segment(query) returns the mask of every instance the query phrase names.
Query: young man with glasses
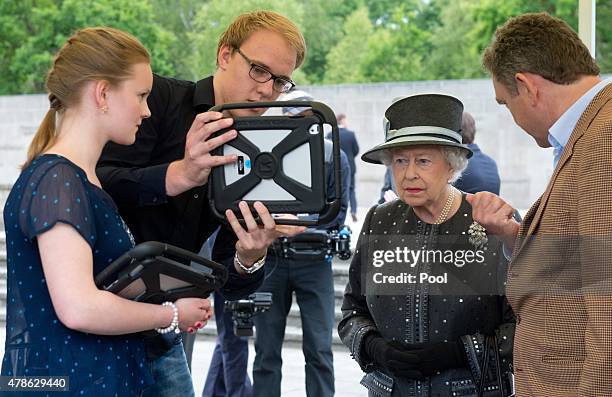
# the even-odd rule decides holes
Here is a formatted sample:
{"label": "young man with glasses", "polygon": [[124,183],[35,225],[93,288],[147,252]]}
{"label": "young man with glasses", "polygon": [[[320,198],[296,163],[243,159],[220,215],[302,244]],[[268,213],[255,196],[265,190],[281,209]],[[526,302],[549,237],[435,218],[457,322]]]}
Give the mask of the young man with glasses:
{"label": "young man with glasses", "polygon": [[249,74],[252,79],[260,83],[265,83],[273,79],[273,89],[280,93],[289,93],[295,86],[295,84],[289,77],[277,76],[264,67],[254,62],[241,51],[240,48],[235,48],[235,51],[244,58],[244,59],[250,66]]}
{"label": "young man with glasses", "polygon": [[[207,199],[207,183],[211,168],[236,161],[236,156],[211,156],[212,150],[235,138],[236,131],[232,130],[208,141],[212,133],[231,126],[232,118],[223,119],[221,113],[207,111],[213,106],[229,103],[274,101],[280,93],[289,91],[294,85],[289,76],[303,62],[306,50],[304,39],[298,28],[286,18],[274,12],[259,11],[241,15],[232,22],[219,41],[217,53],[217,69],[214,75],[194,83],[155,75],[148,103],[152,116],[140,124],[135,143],[129,147],[109,144],[103,152],[97,171],[104,188],[114,199],[137,242],[156,240],[198,252],[205,240],[221,225],[212,215]],[[263,205],[255,205],[265,227],[258,227],[242,202],[241,209],[248,223],[245,230],[230,211],[227,216],[233,230],[222,226],[217,236],[212,259],[228,266],[231,275],[223,291],[225,299],[237,299],[254,291],[263,281],[263,271],[253,271],[263,263],[268,246],[282,233],[295,233],[302,230],[294,227],[278,227]],[[148,342],[148,355],[156,384],[145,391],[144,396],[193,396],[194,392],[180,338],[169,338],[165,335],[151,338]],[[261,115],[266,108],[254,108],[228,111],[231,117]]]}

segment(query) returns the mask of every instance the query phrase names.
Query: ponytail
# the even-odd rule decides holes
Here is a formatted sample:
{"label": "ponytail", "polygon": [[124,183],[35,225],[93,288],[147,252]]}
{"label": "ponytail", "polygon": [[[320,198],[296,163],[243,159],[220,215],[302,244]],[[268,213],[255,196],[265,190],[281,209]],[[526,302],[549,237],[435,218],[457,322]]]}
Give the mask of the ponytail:
{"label": "ponytail", "polygon": [[22,170],[28,167],[32,161],[51,146],[52,146],[55,141],[56,135],[56,116],[57,110],[54,108],[50,108],[47,112],[31,142],[28,149],[26,162],[21,166]]}

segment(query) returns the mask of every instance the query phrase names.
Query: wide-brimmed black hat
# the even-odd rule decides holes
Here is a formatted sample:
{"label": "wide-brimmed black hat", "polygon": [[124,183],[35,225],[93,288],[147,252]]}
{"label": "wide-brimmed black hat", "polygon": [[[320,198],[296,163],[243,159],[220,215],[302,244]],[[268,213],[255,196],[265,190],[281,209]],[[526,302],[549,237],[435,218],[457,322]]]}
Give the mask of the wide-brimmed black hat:
{"label": "wide-brimmed black hat", "polygon": [[386,110],[384,121],[385,142],[376,146],[364,153],[361,157],[363,161],[378,164],[382,163],[382,157],[384,150],[399,147],[419,145],[438,145],[458,147],[466,152],[467,159],[472,156],[472,152],[467,146],[462,144],[461,128],[463,105],[459,99],[451,96],[440,94],[422,94],[406,97],[396,101]]}

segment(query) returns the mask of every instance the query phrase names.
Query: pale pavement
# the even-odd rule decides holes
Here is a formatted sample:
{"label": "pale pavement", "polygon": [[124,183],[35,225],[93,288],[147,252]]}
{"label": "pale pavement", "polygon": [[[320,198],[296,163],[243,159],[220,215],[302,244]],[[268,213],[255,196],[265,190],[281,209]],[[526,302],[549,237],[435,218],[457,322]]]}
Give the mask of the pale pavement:
{"label": "pale pavement", "polygon": [[[367,390],[359,384],[363,374],[357,364],[350,356],[346,347],[335,345],[334,350],[334,364],[336,397],[367,397]],[[304,361],[300,343],[285,343],[283,347],[283,377],[281,387],[281,393],[283,397],[301,397],[306,396],[305,388]],[[215,345],[215,340],[210,337],[198,337],[194,349],[192,367],[193,380],[196,396],[200,396],[208,369],[211,355]],[[249,375],[251,379],[254,355],[253,340],[249,344]]]}

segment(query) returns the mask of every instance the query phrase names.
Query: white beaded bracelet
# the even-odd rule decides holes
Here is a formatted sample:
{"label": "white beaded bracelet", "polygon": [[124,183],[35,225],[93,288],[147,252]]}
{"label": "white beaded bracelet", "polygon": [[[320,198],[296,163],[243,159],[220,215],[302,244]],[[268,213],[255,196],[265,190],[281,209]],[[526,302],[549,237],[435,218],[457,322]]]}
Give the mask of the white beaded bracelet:
{"label": "white beaded bracelet", "polygon": [[155,328],[155,332],[156,331],[160,334],[165,334],[169,333],[173,331],[177,334],[180,333],[180,329],[178,328],[179,320],[178,313],[178,309],[176,305],[172,302],[167,301],[163,303],[162,302],[162,306],[171,306],[173,311],[173,315],[172,320],[169,326],[165,328]]}

